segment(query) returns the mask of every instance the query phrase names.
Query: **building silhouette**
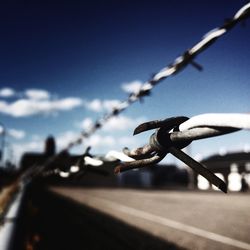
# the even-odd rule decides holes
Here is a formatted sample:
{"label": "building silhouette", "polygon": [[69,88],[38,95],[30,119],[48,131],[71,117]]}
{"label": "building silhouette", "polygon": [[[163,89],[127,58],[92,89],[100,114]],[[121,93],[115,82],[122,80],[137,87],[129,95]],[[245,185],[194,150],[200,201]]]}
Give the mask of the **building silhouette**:
{"label": "building silhouette", "polygon": [[[56,145],[54,137],[50,136],[45,140],[45,143],[44,152],[40,153],[34,152],[30,152],[24,153],[21,159],[20,164],[20,170],[23,171],[33,167],[41,166],[45,163],[46,163],[49,158],[55,156],[56,152]],[[49,166],[48,165],[48,169],[53,168],[67,169],[71,165],[76,162],[79,157],[80,156],[70,156],[68,152],[64,151],[54,162],[53,160],[53,165]]]}
{"label": "building silhouette", "polygon": [[[247,191],[247,185],[249,185],[250,177],[250,153],[240,152],[236,152],[238,153],[231,153],[224,155],[214,155],[205,159],[200,162],[203,164],[210,170],[214,173],[218,174],[226,183],[229,187],[234,186],[237,184],[232,183],[233,178],[236,183],[241,182],[240,186],[244,185],[243,189]],[[197,180],[199,179],[197,173],[194,172],[194,183],[197,188],[198,184]],[[236,189],[239,191],[242,189],[240,187]],[[210,187],[211,189],[211,184],[208,184]]]}

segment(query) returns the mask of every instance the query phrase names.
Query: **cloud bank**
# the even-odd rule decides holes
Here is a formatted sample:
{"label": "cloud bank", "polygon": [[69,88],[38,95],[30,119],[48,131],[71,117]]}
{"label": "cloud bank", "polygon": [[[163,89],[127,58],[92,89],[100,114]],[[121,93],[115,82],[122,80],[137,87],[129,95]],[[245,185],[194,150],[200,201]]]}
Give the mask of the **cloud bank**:
{"label": "cloud bank", "polygon": [[[2,100],[0,100],[0,113],[11,116],[16,118],[47,114],[56,113],[60,111],[66,111],[74,109],[81,106],[91,111],[99,113],[102,112],[109,112],[120,105],[121,101],[116,99],[112,99],[102,100],[97,98],[92,100],[83,99],[76,97],[72,97],[60,98],[56,99],[52,98],[52,94],[46,90],[42,89],[27,89],[22,92],[16,91],[10,87],[0,88],[0,96]],[[143,83],[138,80],[127,83],[123,83],[121,87],[125,92],[130,93],[135,93],[139,91]],[[11,101],[11,102],[3,99],[4,97],[5,99],[13,97],[17,100]],[[117,121],[115,119],[111,121],[110,126]],[[127,120],[123,122],[128,122]]]}
{"label": "cloud bank", "polygon": [[26,90],[24,94],[26,94],[24,95],[28,97],[27,98],[36,100],[49,99],[50,97],[50,93],[48,91],[39,89],[28,89],[30,90]]}
{"label": "cloud bank", "polygon": [[11,88],[5,87],[7,88],[1,88],[0,91],[0,97],[7,98],[9,97],[13,97],[15,95],[15,91]]}
{"label": "cloud bank", "polygon": [[69,98],[64,98],[56,100],[45,100],[37,98],[29,99],[20,99],[11,103],[7,103],[6,101],[0,101],[0,113],[1,113],[14,117],[18,118],[19,117],[24,117],[41,114],[47,114],[60,111],[66,111],[71,110],[82,105],[82,100],[79,98],[71,97],[67,97]]}

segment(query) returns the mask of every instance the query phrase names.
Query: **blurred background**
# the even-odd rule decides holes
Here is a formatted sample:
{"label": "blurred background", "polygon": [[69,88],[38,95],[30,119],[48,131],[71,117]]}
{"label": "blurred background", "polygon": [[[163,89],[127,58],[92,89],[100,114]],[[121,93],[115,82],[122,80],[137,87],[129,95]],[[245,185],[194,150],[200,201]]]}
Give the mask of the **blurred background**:
{"label": "blurred background", "polygon": [[[249,22],[247,19],[232,29],[195,59],[203,68],[202,72],[189,65],[181,72],[163,81],[154,88],[151,95],[134,104],[118,116],[113,117],[99,130],[80,145],[67,152],[37,183],[27,197],[32,204],[26,208],[29,234],[25,247],[29,249],[66,249],[67,244],[82,244],[81,239],[89,238],[84,249],[130,249],[139,245],[143,249],[250,249],[250,243],[246,233],[250,231],[248,188],[250,184],[250,131],[241,131],[220,137],[192,142],[184,151],[205,165],[227,183],[230,196],[226,198],[204,179],[175,158],[168,155],[159,165],[131,171],[114,176],[113,169],[120,161],[109,156],[114,152],[121,152],[124,147],[135,148],[147,144],[152,131],[134,136],[132,130],[142,122],[176,116],[193,116],[204,113],[249,113],[249,67],[250,49]],[[200,1],[196,0],[180,1],[129,1],[108,0],[104,2],[94,1],[12,1],[0,4],[0,188],[10,184],[24,171],[43,163],[65,147],[83,131],[88,131],[97,119],[109,112],[130,94],[137,91],[151,76],[170,64],[185,51],[201,40],[207,32],[225,23],[247,2],[242,0]],[[121,221],[132,227],[138,237],[121,240],[120,236],[112,243],[105,240],[103,244],[93,243],[95,236],[109,237],[108,228],[97,230],[100,221],[110,222],[118,219],[114,231],[127,234],[130,228],[119,230]],[[59,230],[61,218],[69,216],[67,227],[86,232],[83,238],[74,231],[69,240],[58,242],[62,235],[71,234]],[[164,211],[168,211],[169,219],[180,222],[181,229],[187,225],[204,230],[194,233],[190,228],[180,234],[165,228],[179,230],[177,226],[166,220]],[[68,204],[60,213],[55,209],[48,209],[46,200],[53,202],[56,208]],[[82,156],[87,167],[80,171],[75,165]],[[54,241],[44,232],[49,228],[58,232]],[[63,196],[82,204],[81,213]],[[137,210],[126,209],[125,222],[121,210],[117,204],[122,204]],[[206,232],[213,232],[229,238],[208,237]],[[165,218],[164,223],[155,223],[160,218],[152,217],[152,213]],[[134,220],[130,215],[145,210],[146,214],[139,214]],[[74,207],[75,219],[66,212]],[[56,220],[58,225],[45,222],[48,218]],[[61,186],[45,192],[44,187]],[[134,246],[124,242],[133,240],[137,242]],[[143,197],[150,202],[137,202]],[[90,232],[86,224],[94,225]],[[150,239],[147,244],[141,244],[146,238]],[[188,206],[190,210],[183,212],[184,206]],[[85,223],[77,224],[81,217]],[[93,223],[95,215],[100,219]],[[202,207],[193,204],[203,203]],[[234,225],[235,229],[226,231]],[[91,150],[85,151],[89,145]]]}

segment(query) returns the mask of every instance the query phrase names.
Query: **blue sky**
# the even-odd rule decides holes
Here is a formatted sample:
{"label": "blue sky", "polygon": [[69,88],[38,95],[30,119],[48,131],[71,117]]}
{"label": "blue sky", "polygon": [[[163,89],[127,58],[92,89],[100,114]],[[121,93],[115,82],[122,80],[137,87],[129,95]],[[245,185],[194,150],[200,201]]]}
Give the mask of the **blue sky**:
{"label": "blue sky", "polygon": [[[103,2],[99,1],[62,1],[46,3],[41,1],[5,4],[0,3],[0,121],[9,132],[7,139],[9,146],[6,150],[6,155],[12,152],[17,161],[23,151],[42,151],[44,138],[52,134],[57,138],[59,148],[63,147],[81,131],[111,108],[114,103],[127,97],[126,89],[149,79],[151,75],[171,63],[187,49],[191,47],[209,31],[223,24],[226,18],[231,18],[246,1],[234,0],[206,1],[108,1]],[[93,145],[92,153],[104,154],[111,149],[120,150],[125,146],[133,147],[140,146],[147,142],[150,133],[133,137],[132,133],[135,126],[144,121],[181,115],[192,116],[203,113],[220,112],[237,112],[242,113],[249,112],[250,86],[249,88],[250,36],[249,20],[245,25],[238,25],[195,59],[204,67],[204,71],[199,72],[190,65],[179,74],[165,80],[153,89],[151,96],[145,98],[143,103],[136,103],[92,137],[86,144],[75,149],[71,152],[82,152],[88,142]],[[244,131],[221,137],[194,142],[189,150],[193,156],[206,156],[219,151],[232,151],[250,148],[250,132]]]}

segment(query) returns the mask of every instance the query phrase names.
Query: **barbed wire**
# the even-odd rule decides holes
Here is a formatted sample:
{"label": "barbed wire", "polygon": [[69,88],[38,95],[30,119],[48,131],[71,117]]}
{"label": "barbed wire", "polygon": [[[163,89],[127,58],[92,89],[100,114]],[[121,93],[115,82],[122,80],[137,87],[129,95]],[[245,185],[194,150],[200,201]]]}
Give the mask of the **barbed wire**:
{"label": "barbed wire", "polygon": [[141,86],[139,90],[131,93],[126,100],[122,101],[117,105],[112,108],[111,112],[107,113],[102,117],[95,122],[87,131],[82,131],[78,138],[69,143],[67,146],[56,155],[48,159],[42,166],[38,166],[34,167],[33,171],[29,170],[25,173],[23,175],[25,178],[30,175],[34,176],[38,174],[53,164],[53,162],[62,157],[64,152],[68,151],[73,147],[79,145],[86,139],[87,139],[103,126],[106,123],[112,118],[117,116],[129,107],[134,103],[149,95],[154,87],[162,81],[167,78],[171,76],[175,75],[184,69],[189,64],[193,66],[200,71],[204,68],[196,62],[194,60],[198,55],[217,41],[217,39],[224,35],[240,22],[246,20],[250,15],[250,2],[249,2],[237,11],[235,15],[231,19],[227,19],[223,25],[210,31],[202,37],[202,39],[192,47],[184,52],[181,56],[176,58],[173,63],[170,64],[155,74],[147,81]]}
{"label": "barbed wire", "polygon": [[159,71],[159,72],[153,75],[152,78],[145,82],[137,92],[132,92],[126,100],[121,102],[120,104],[113,108],[111,112],[105,115],[95,122],[95,123],[88,131],[84,131],[81,133],[81,137],[70,143],[66,149],[67,150],[76,145],[82,143],[82,140],[89,137],[99,129],[109,120],[113,117],[118,115],[125,110],[135,102],[140,100],[144,97],[149,95],[151,90],[159,83],[163,80],[170,76],[179,73],[183,69],[189,64],[190,64],[200,70],[203,68],[194,61],[195,57],[214,43],[220,37],[226,33],[234,27],[238,23],[246,19],[250,16],[250,2],[239,9],[232,19],[228,19],[225,24],[218,28],[212,30],[203,36],[202,40],[196,44],[190,49],[186,50],[181,56],[175,59],[173,63]]}
{"label": "barbed wire", "polygon": [[123,149],[125,154],[135,159],[135,161],[122,163],[115,168],[114,172],[117,174],[121,172],[137,168],[142,168],[150,165],[154,165],[159,162],[169,153],[173,155],[190,167],[196,172],[206,178],[210,182],[226,193],[227,191],[227,185],[207,168],[180,150],[189,145],[192,141],[226,134],[235,132],[241,129],[250,129],[250,114],[203,114],[190,118],[184,117],[184,116],[168,118],[164,120],[157,120],[144,123],[138,126],[134,131],[134,135],[153,129],[157,129],[155,133],[152,134],[149,140],[149,143],[142,147],[130,151],[128,148]]}

